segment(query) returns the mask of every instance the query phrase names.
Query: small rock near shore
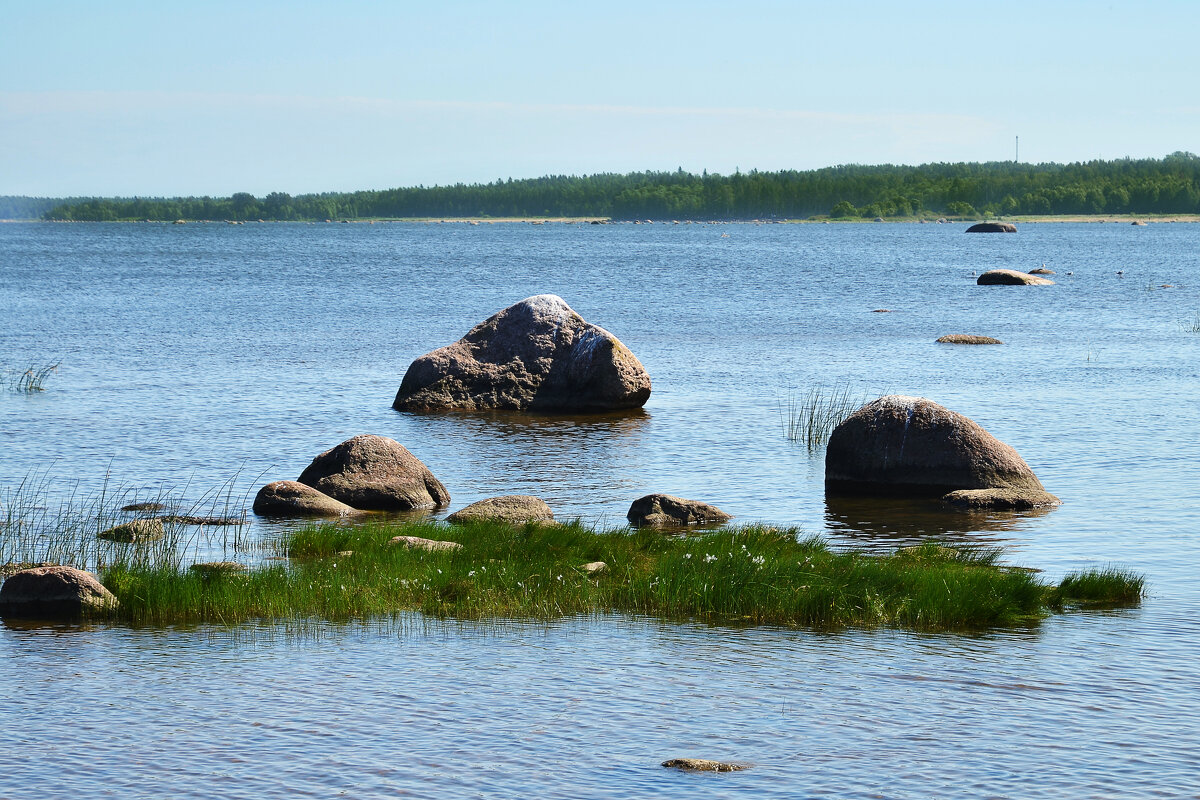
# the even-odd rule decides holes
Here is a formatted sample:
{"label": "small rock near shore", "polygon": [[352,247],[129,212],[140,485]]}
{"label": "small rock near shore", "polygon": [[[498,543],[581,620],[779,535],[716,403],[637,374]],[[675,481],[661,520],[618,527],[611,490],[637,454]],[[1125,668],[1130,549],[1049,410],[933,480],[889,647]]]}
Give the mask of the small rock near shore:
{"label": "small rock near shore", "polygon": [[473,503],[447,516],[447,522],[460,524],[469,522],[489,520],[513,523],[536,522],[552,522],[554,518],[553,512],[545,502],[537,497],[525,495],[509,495],[490,498]]}
{"label": "small rock near shore", "polygon": [[408,549],[417,549],[429,551],[454,551],[463,549],[463,545],[452,541],[434,540],[413,536],[396,536],[389,540],[390,545],[404,547]]}
{"label": "small rock near shore", "polygon": [[49,566],[28,569],[17,572],[6,579],[0,589],[0,616],[55,619],[76,617],[117,608],[118,601],[91,573],[67,566]]}
{"label": "small rock near shore", "polygon": [[295,481],[282,480],[270,483],[261,488],[254,499],[253,508],[254,513],[265,516],[347,516],[361,514],[362,512],[325,494],[305,484]]}
{"label": "small rock near shore", "polygon": [[633,525],[658,527],[669,526],[684,526],[692,524],[718,524],[726,522],[731,519],[731,515],[710,504],[665,494],[650,494],[635,500],[627,513],[627,518]]}

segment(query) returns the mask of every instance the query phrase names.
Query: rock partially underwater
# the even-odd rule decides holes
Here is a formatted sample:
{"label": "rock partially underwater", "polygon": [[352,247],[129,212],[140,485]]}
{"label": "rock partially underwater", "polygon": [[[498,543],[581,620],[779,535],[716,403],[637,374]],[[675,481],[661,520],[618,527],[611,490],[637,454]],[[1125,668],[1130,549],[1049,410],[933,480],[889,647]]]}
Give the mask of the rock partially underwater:
{"label": "rock partially underwater", "polygon": [[7,578],[0,588],[0,616],[33,619],[49,619],[72,618],[114,609],[118,604],[116,598],[89,572],[65,566],[46,566],[19,571]]}
{"label": "rock partially underwater", "polygon": [[491,410],[590,412],[643,407],[651,392],[651,381],[642,364],[611,332],[587,322],[556,295],[533,296],[503,310],[479,324],[456,343],[437,349],[415,360],[407,370],[392,407],[404,411]]}
{"label": "rock partially underwater", "polygon": [[866,404],[835,428],[829,439],[826,455],[826,490],[849,493],[939,496],[957,490],[1002,489],[1046,495],[1043,485],[1015,450],[997,439],[972,420],[923,398],[891,395]]}

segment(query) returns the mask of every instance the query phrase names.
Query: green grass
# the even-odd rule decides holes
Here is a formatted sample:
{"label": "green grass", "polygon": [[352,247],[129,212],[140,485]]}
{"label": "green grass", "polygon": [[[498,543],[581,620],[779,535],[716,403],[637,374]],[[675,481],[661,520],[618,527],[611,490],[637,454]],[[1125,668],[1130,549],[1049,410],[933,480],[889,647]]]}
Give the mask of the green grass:
{"label": "green grass", "polygon": [[805,445],[810,451],[814,451],[826,443],[833,429],[872,398],[867,394],[853,392],[848,384],[836,384],[831,387],[818,386],[810,388],[807,393],[798,397],[793,394],[780,409],[785,437],[792,442]]}
{"label": "green grass", "polygon": [[[110,565],[100,577],[122,603],[116,617],[138,625],[202,621],[232,623],[253,619],[362,618],[415,610],[438,617],[551,619],[576,614],[624,613],[725,624],[800,626],[826,630],[886,626],[926,631],[982,629],[1027,624],[1088,597],[1099,603],[1100,593],[1082,586],[1091,578],[1069,578],[1059,586],[1046,586],[1030,571],[998,565],[999,551],[924,545],[886,556],[836,551],[818,539],[800,537],[798,531],[748,527],[695,536],[674,537],[647,531],[595,531],[579,525],[515,527],[492,522],[451,528],[433,523],[371,523],[359,526],[324,524],[302,528],[276,543],[289,558],[240,573],[201,573],[173,566]],[[462,542],[464,549],[445,553],[409,550],[386,544],[396,534]],[[1124,593],[1109,590],[1110,605],[1136,604],[1141,595],[1142,579],[1116,572],[1107,582],[1125,585]],[[608,570],[589,577],[582,564],[604,560]]]}
{"label": "green grass", "polygon": [[1138,603],[1144,593],[1144,578],[1130,572],[1113,568],[1104,568],[1069,574],[1048,593],[1048,604],[1058,609],[1066,605],[1107,608]]}

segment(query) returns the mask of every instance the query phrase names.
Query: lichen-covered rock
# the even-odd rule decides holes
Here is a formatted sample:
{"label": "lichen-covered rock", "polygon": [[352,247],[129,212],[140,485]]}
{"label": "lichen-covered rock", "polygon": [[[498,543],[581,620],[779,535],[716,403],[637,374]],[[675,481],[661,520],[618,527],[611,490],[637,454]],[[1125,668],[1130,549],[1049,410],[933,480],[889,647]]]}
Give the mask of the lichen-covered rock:
{"label": "lichen-covered rock", "polygon": [[305,484],[295,481],[282,480],[270,483],[261,488],[254,499],[253,510],[256,514],[267,516],[325,516],[332,517],[358,515],[362,512],[323,493]]}
{"label": "lichen-covered rock", "polygon": [[393,546],[399,546],[409,549],[416,549],[430,551],[454,551],[463,549],[463,544],[451,541],[435,540],[420,537],[403,535],[391,538],[388,543]]}
{"label": "lichen-covered rock", "polygon": [[690,771],[729,772],[748,769],[750,765],[734,762],[723,762],[705,759],[683,758],[677,758],[662,762],[663,767],[673,768]]}
{"label": "lichen-covered rock", "polygon": [[65,566],[48,566],[22,570],[8,577],[0,588],[0,615],[31,619],[42,618],[49,619],[68,618],[115,609],[118,604],[116,598],[89,572]]}
{"label": "lichen-covered rock", "polygon": [[958,490],[948,493],[942,497],[942,501],[950,506],[966,510],[1026,510],[1056,506],[1062,502],[1057,497],[1047,492],[1028,489],[997,488],[971,489]]}
{"label": "lichen-covered rock", "polygon": [[356,509],[373,510],[407,510],[441,506],[449,503],[450,495],[443,485],[422,462],[395,440],[377,435],[360,435],[318,455],[299,477],[298,481]]}
{"label": "lichen-covered rock", "polygon": [[420,357],[409,366],[392,406],[405,411],[480,410],[597,411],[643,407],[651,392],[651,380],[639,360],[613,334],[584,320],[556,295],[537,295],[510,306],[477,325],[459,341]]}
{"label": "lichen-covered rock", "polygon": [[1016,226],[1010,223],[994,222],[986,222],[982,223],[978,223],[969,227],[966,232],[971,233],[981,233],[992,232],[1013,233],[1017,232]]}
{"label": "lichen-covered rock", "polygon": [[1000,488],[1044,492],[1044,487],[1018,453],[968,418],[923,398],[892,395],[869,402],[836,427],[830,437],[826,454],[826,487],[831,490],[871,494],[919,494],[939,496],[954,490]]}
{"label": "lichen-covered rock", "polygon": [[520,495],[508,495],[482,500],[471,504],[449,515],[446,521],[459,524],[476,521],[490,520],[514,523],[535,522],[552,522],[554,518],[552,510],[544,501],[534,496]]}
{"label": "lichen-covered rock", "polygon": [[935,341],[939,343],[975,345],[1003,344],[1002,341],[994,338],[980,335],[956,334],[951,334],[940,337]]}
{"label": "lichen-covered rock", "polygon": [[692,524],[720,524],[732,519],[731,515],[712,505],[698,501],[681,498],[665,494],[652,494],[634,500],[626,516],[633,525],[658,527],[669,526],[684,526]]}
{"label": "lichen-covered rock", "polygon": [[1048,279],[1015,270],[1003,269],[985,271],[977,279],[977,285],[1053,285],[1054,282]]}
{"label": "lichen-covered rock", "polygon": [[98,538],[123,543],[135,543],[159,540],[165,536],[163,521],[158,518],[133,520],[110,528],[97,534]]}

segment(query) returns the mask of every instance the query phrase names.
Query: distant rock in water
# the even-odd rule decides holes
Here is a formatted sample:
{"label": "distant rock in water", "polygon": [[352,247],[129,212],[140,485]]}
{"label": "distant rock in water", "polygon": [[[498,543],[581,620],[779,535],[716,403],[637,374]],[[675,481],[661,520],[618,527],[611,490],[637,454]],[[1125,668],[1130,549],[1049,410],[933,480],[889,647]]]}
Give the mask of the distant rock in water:
{"label": "distant rock in water", "polygon": [[404,411],[495,410],[589,412],[643,407],[651,392],[651,379],[638,359],[612,333],[586,322],[560,298],[549,294],[531,297],[501,311],[476,326],[459,341],[418,358],[409,366],[392,406]]}
{"label": "distant rock in water", "polygon": [[97,534],[98,538],[121,543],[136,543],[163,539],[165,535],[163,520],[159,518],[149,518],[130,521],[107,529]]}
{"label": "distant rock in water", "polygon": [[939,496],[958,489],[1006,489],[1045,493],[1043,485],[1013,448],[999,441],[971,419],[923,398],[890,395],[866,404],[834,429],[826,449],[826,490],[864,494],[901,494]]}
{"label": "distant rock in water", "polygon": [[962,334],[949,334],[936,339],[936,343],[951,344],[978,345],[996,345],[1003,344],[1001,340],[986,336]]}
{"label": "distant rock in water", "polygon": [[1041,267],[1030,270],[1028,274],[1033,275],[1052,275],[1056,272],[1047,268],[1044,265]]}
{"label": "distant rock in water", "polygon": [[368,510],[406,510],[441,506],[449,503],[450,495],[444,486],[421,461],[396,441],[386,437],[371,435],[359,435],[317,456],[299,477],[298,481],[354,508]]}
{"label": "distant rock in water", "polygon": [[989,232],[994,233],[998,232],[1007,233],[1013,233],[1017,232],[1016,226],[1010,223],[992,222],[985,222],[973,225],[967,229],[967,233],[985,233]]}
{"label": "distant rock in water", "polygon": [[737,762],[723,762],[705,759],[687,758],[676,758],[662,762],[662,766],[687,771],[714,772],[731,772],[749,769],[751,765]]}
{"label": "distant rock in water", "polygon": [[636,526],[664,527],[706,523],[723,523],[731,519],[731,515],[712,505],[698,501],[686,499],[664,494],[651,494],[634,501],[627,514],[629,521]]}
{"label": "distant rock in water", "polygon": [[976,283],[980,285],[1053,285],[1053,281],[1030,274],[1014,270],[1004,269],[988,270],[978,277]]}

